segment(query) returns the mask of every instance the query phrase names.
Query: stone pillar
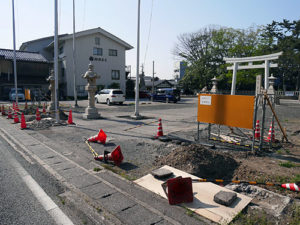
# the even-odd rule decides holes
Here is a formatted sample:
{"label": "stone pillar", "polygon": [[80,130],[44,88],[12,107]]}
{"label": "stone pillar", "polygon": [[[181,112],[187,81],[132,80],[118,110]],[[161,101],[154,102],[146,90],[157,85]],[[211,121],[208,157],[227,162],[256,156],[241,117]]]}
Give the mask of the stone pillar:
{"label": "stone pillar", "polygon": [[86,78],[88,83],[85,87],[85,90],[88,91],[88,106],[85,110],[85,112],[83,115],[83,119],[95,119],[100,118],[100,114],[99,114],[97,109],[95,106],[95,92],[97,91],[96,80],[96,79],[101,77],[94,72],[94,67],[90,61],[88,68],[88,71],[83,75],[82,76],[85,80]]}
{"label": "stone pillar", "polygon": [[236,62],[234,62],[233,69],[232,84],[231,91],[231,95],[235,95],[236,87],[236,80],[238,67],[238,63]]}
{"label": "stone pillar", "polygon": [[215,93],[216,94],[218,90],[217,89],[217,84],[219,80],[215,77],[212,79],[212,82],[213,86],[210,92],[213,93]]}
{"label": "stone pillar", "polygon": [[54,73],[53,69],[51,69],[49,77],[48,76],[47,81],[50,83],[49,88],[49,89],[51,93],[51,101],[48,107],[47,108],[48,111],[54,111],[55,109],[55,80]]}

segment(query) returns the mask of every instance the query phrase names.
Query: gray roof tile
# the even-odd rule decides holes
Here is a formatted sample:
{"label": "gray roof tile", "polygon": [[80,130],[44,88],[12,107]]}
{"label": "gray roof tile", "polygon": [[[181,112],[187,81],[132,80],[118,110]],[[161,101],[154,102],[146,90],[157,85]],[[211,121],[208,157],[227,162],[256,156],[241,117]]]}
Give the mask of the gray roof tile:
{"label": "gray roof tile", "polygon": [[[16,50],[16,60],[18,61],[22,61],[39,62],[43,62],[47,63],[48,62],[46,58],[40,54],[38,53],[31,52],[19,51]],[[3,58],[9,60],[13,60],[14,56],[13,50],[5,49],[0,49],[0,58]]]}

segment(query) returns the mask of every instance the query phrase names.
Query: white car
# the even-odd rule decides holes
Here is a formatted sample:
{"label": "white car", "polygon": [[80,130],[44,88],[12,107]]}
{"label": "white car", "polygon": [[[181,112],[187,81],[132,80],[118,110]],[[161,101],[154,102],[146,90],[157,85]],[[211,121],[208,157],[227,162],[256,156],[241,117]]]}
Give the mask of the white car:
{"label": "white car", "polygon": [[95,95],[95,99],[96,103],[105,103],[108,105],[110,105],[112,103],[116,103],[123,104],[123,103],[125,100],[125,96],[121,89],[104,89],[99,92],[99,93]]}
{"label": "white car", "polygon": [[[15,88],[12,88],[10,92],[9,93],[9,100],[11,101],[15,101],[16,99],[16,93]],[[17,89],[18,93],[18,100],[20,100],[25,101],[25,97],[24,93],[21,92],[23,92],[21,88],[19,88]]]}

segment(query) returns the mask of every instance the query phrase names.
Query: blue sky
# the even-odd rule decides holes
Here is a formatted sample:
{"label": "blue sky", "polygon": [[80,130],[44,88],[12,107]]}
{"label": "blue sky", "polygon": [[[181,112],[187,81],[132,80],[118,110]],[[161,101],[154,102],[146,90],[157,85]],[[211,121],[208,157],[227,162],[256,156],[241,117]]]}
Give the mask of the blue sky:
{"label": "blue sky", "polygon": [[[152,75],[152,61],[155,61],[156,75],[163,79],[172,79],[176,63],[175,57],[171,53],[177,41],[178,34],[194,32],[208,25],[218,25],[236,28],[246,28],[253,25],[264,25],[270,23],[274,20],[279,22],[283,19],[296,20],[300,19],[300,0],[193,0],[153,0],[152,22],[146,61],[145,60],[145,53],[150,23],[150,19],[152,0],[141,0],[141,29],[140,64],[145,63],[145,71],[147,75]],[[132,74],[136,75],[137,4],[138,0],[76,0],[76,30],[78,31],[91,28],[100,27],[117,36],[136,48],[127,52],[126,64],[132,66]],[[54,29],[54,0],[15,0],[16,28],[17,49],[23,42],[43,37],[53,35]],[[0,0],[0,7],[1,11],[0,18],[0,48],[12,48],[13,44],[12,39],[12,17],[11,0]],[[59,0],[59,13],[60,17],[59,22],[59,33],[72,33],[72,0]]]}

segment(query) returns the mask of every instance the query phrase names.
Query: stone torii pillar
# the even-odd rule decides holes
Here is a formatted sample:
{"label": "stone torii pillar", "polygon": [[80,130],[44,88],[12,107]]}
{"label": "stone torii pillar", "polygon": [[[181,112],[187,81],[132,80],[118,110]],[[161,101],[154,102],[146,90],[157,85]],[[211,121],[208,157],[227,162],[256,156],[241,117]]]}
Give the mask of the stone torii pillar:
{"label": "stone torii pillar", "polygon": [[83,119],[96,119],[100,118],[100,114],[99,114],[97,109],[95,106],[95,93],[97,89],[96,83],[96,79],[101,77],[94,72],[94,65],[93,67],[91,60],[88,66],[88,71],[83,75],[82,76],[85,80],[86,78],[88,83],[85,87],[85,90],[88,91],[88,106],[85,110],[85,112],[83,115]]}

